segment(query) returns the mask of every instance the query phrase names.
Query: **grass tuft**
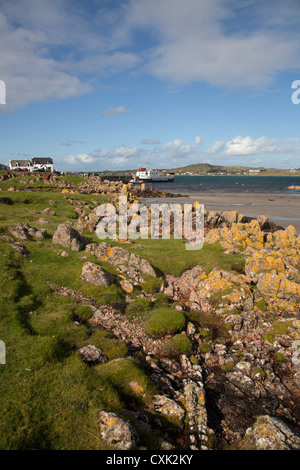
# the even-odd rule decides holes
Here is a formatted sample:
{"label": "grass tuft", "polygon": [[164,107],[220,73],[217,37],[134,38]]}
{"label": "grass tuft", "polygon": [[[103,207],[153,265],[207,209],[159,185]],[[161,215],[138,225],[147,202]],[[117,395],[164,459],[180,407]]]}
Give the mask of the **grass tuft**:
{"label": "grass tuft", "polygon": [[183,329],[185,325],[186,320],[184,315],[182,312],[174,310],[170,308],[161,308],[154,310],[150,317],[146,323],[146,332],[152,336],[158,338],[167,335],[171,335]]}

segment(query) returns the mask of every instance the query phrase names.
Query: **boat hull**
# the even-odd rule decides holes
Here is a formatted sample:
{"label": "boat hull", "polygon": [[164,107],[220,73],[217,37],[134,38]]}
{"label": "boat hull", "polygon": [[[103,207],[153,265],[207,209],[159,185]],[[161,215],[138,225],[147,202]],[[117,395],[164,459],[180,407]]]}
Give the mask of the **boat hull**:
{"label": "boat hull", "polygon": [[141,179],[140,181],[145,183],[150,182],[156,183],[154,182],[160,183],[165,182],[167,183],[172,182],[175,180],[173,179],[158,179],[160,178],[154,179],[150,178],[148,179],[144,178],[146,179]]}

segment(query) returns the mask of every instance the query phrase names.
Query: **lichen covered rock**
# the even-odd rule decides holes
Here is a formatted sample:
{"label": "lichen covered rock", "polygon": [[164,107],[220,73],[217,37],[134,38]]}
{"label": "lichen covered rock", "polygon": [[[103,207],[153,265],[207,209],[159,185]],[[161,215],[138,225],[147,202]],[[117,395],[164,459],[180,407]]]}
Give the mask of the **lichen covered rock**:
{"label": "lichen covered rock", "polygon": [[127,269],[133,269],[140,272],[143,275],[148,275],[156,277],[156,274],[154,269],[148,261],[133,253],[131,253],[123,248],[119,247],[113,247],[103,241],[95,250],[95,255],[99,260],[104,261],[113,265],[118,266],[122,265],[127,267]]}
{"label": "lichen covered rock", "polygon": [[80,234],[77,230],[70,226],[66,224],[60,224],[54,234],[52,240],[53,244],[58,244],[73,251],[79,251],[83,250],[88,243],[87,239]]}
{"label": "lichen covered rock", "polygon": [[259,416],[254,426],[246,430],[245,441],[250,441],[250,445],[254,447],[257,450],[300,450],[300,437],[295,435],[291,429],[280,419],[268,416]]}
{"label": "lichen covered rock", "polygon": [[138,441],[138,436],[136,431],[130,423],[120,418],[116,413],[112,413],[101,411],[99,414],[100,430],[101,438],[106,442],[114,446],[120,450],[134,450]]}
{"label": "lichen covered rock", "polygon": [[95,285],[107,287],[111,285],[114,281],[114,276],[104,269],[95,263],[91,262],[86,262],[83,266],[81,275],[81,279],[85,281]]}

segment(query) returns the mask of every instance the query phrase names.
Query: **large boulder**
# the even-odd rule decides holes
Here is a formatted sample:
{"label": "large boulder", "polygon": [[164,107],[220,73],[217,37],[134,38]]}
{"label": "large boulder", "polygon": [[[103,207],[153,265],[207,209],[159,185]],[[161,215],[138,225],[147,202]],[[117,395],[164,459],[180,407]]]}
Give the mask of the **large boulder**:
{"label": "large boulder", "polygon": [[246,275],[252,278],[256,278],[260,273],[267,272],[275,270],[277,273],[285,271],[286,267],[284,257],[281,253],[274,251],[268,253],[265,249],[260,251],[255,251],[252,256],[247,258],[245,264],[245,271]]}
{"label": "large boulder", "polygon": [[91,262],[86,262],[83,266],[81,275],[81,279],[89,283],[100,286],[107,287],[111,285],[114,281],[114,276],[104,269],[95,263]]}
{"label": "large boulder", "polygon": [[148,275],[156,277],[156,274],[154,269],[148,261],[133,253],[131,253],[123,248],[119,247],[113,247],[103,241],[95,250],[95,255],[100,261],[105,261],[115,266],[125,265],[129,268],[132,268],[138,271],[143,275]]}
{"label": "large boulder", "polygon": [[88,243],[88,240],[83,236],[77,230],[70,226],[66,224],[60,224],[54,234],[52,241],[54,244],[58,244],[73,251],[78,251],[83,250]]}
{"label": "large boulder", "polygon": [[242,274],[236,274],[228,272],[215,268],[207,275],[201,266],[197,266],[182,274],[178,279],[172,276],[166,276],[166,281],[167,285],[163,292],[168,296],[173,298],[173,300],[181,302],[185,304],[190,308],[196,310],[201,310],[206,313],[213,311],[218,305],[229,306],[232,310],[241,308],[248,309],[252,307],[253,303],[250,287],[251,281],[249,277]]}
{"label": "large boulder", "polygon": [[[259,250],[263,248],[264,234],[261,229],[257,220],[253,219],[250,223],[238,222],[234,222],[221,228],[214,228],[207,233],[205,239],[205,243],[210,244],[220,242],[224,250],[230,250],[231,253],[242,251],[249,247],[252,247],[252,249]],[[229,212],[227,216],[231,215],[233,220],[236,214]]]}

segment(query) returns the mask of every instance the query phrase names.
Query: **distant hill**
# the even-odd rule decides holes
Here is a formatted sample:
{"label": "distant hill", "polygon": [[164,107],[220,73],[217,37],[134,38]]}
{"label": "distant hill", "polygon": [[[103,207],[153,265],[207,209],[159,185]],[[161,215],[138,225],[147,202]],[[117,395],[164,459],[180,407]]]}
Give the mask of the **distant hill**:
{"label": "distant hill", "polygon": [[[246,166],[230,166],[214,165],[207,163],[198,163],[180,167],[160,169],[159,171],[163,173],[175,173],[175,175],[181,175],[185,174],[192,175],[250,175],[273,176],[300,176],[300,168],[296,169],[282,169]],[[128,175],[136,173],[137,169],[126,169],[128,170],[110,171],[112,170],[99,171],[98,173],[103,175],[108,174],[119,174]],[[158,168],[153,166],[153,169]]]}
{"label": "distant hill", "polygon": [[259,167],[233,166],[229,166],[213,165],[206,163],[199,163],[197,164],[193,164],[182,167],[172,168],[173,169],[164,170],[178,174],[194,174],[207,175],[211,174],[214,175],[218,174],[229,175],[238,175],[236,174],[244,175],[251,174],[264,175],[266,176],[271,175],[275,176],[276,175],[280,176],[283,175],[296,176],[300,176],[300,169],[280,169]]}

